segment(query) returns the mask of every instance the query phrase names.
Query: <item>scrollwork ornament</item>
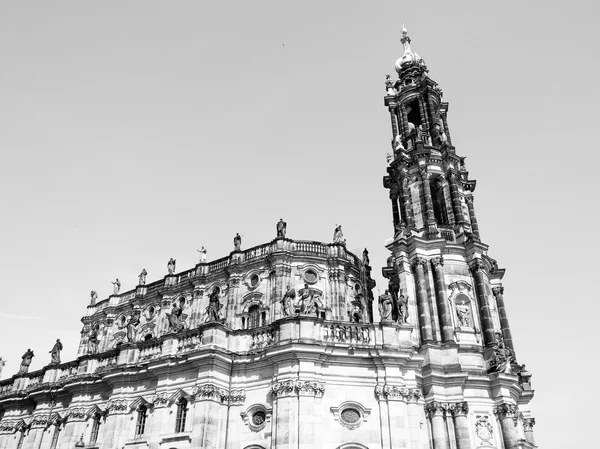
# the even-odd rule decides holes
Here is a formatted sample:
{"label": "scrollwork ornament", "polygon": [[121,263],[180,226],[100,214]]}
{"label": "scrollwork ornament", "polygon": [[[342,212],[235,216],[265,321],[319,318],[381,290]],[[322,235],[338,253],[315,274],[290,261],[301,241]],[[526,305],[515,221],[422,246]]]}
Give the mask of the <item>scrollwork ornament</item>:
{"label": "scrollwork ornament", "polygon": [[475,432],[477,436],[481,441],[481,445],[492,445],[493,433],[493,429],[492,424],[489,419],[489,416],[485,415],[477,415],[476,418],[475,428]]}
{"label": "scrollwork ornament", "polygon": [[220,402],[227,401],[229,396],[229,392],[212,384],[196,385],[192,394],[196,400],[214,400]]}
{"label": "scrollwork ornament", "polygon": [[169,395],[166,393],[162,393],[160,394],[156,395],[152,398],[152,402],[155,408],[165,407],[169,405]]}
{"label": "scrollwork ornament", "polygon": [[451,404],[450,403],[449,410],[453,416],[464,416],[468,413],[469,409],[468,404],[467,402],[459,402]]}
{"label": "scrollwork ornament", "polygon": [[292,379],[287,381],[274,383],[271,387],[271,391],[275,397],[287,396],[292,395],[295,391],[295,383]]}
{"label": "scrollwork ornament", "polygon": [[479,258],[476,258],[471,262],[469,266],[471,271],[474,273],[480,272],[484,272],[485,270],[485,265],[483,261]]}
{"label": "scrollwork ornament", "polygon": [[431,265],[432,265],[434,269],[441,268],[442,268],[444,264],[443,258],[441,255],[440,257],[432,258],[431,261]]}
{"label": "scrollwork ornament", "polygon": [[434,401],[424,405],[426,415],[430,417],[437,416],[435,415],[441,416],[445,415],[449,408],[449,404],[436,401]]}
{"label": "scrollwork ornament", "polygon": [[514,417],[518,410],[517,406],[513,404],[501,403],[503,404],[500,404],[494,408],[494,414],[496,414],[502,419],[506,417]]}

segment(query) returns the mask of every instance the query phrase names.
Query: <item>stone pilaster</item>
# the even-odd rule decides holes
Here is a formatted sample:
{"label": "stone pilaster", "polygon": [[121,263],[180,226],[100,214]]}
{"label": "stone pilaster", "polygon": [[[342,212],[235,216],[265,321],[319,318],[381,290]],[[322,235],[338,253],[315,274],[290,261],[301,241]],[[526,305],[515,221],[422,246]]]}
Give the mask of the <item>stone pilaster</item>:
{"label": "stone pilaster", "polygon": [[456,402],[458,403],[451,404],[449,409],[453,416],[457,449],[471,449],[471,445],[470,434],[467,417],[469,408],[467,402]]}
{"label": "stone pilaster", "polygon": [[474,198],[473,195],[465,195],[465,200],[467,204],[473,235],[479,240],[480,238],[479,228],[475,214],[473,203]]}
{"label": "stone pilaster", "polygon": [[[226,419],[226,407],[223,403],[227,403],[229,395],[229,391],[212,384],[208,383],[207,384],[197,385],[193,390],[194,404],[193,422],[190,429],[192,432],[192,447],[200,447],[210,449],[219,449],[225,447],[225,442],[227,426]],[[195,432],[199,428],[201,432]]]}
{"label": "stone pilaster", "polygon": [[410,197],[408,187],[408,180],[406,175],[402,175],[400,182],[400,192],[401,200],[404,205],[404,210],[406,215],[405,217],[406,223],[409,228],[414,228],[414,221],[411,200],[410,202]]}
{"label": "stone pilaster", "polygon": [[433,331],[431,321],[431,315],[428,301],[427,284],[427,280],[425,276],[425,270],[427,265],[427,261],[421,257],[417,257],[413,263],[413,268],[415,275],[415,282],[417,301],[419,316],[419,322],[421,333],[422,342],[428,342],[433,341]]}
{"label": "stone pilaster", "polygon": [[434,401],[427,404],[425,404],[425,412],[429,419],[431,424],[433,443],[434,449],[449,449],[449,443],[447,429],[445,420],[446,416],[446,412],[448,408],[448,404]]}
{"label": "stone pilaster", "polygon": [[399,130],[398,131],[397,116],[397,112],[398,110],[396,105],[392,106],[391,105],[388,109],[390,113],[391,124],[392,128],[393,135],[392,136],[392,140],[396,140],[395,139],[398,134]]}
{"label": "stone pilaster", "polygon": [[435,285],[437,306],[440,322],[442,342],[446,343],[454,341],[454,336],[451,313],[448,303],[445,283],[442,257],[432,258],[431,262],[433,269],[433,274]]}
{"label": "stone pilaster", "polygon": [[438,232],[436,224],[435,216],[433,208],[433,204],[431,191],[431,187],[429,183],[430,174],[428,173],[427,168],[421,168],[420,171],[422,181],[423,191],[425,202],[428,234],[434,236],[432,235],[437,235]]}
{"label": "stone pilaster", "polygon": [[517,433],[515,416],[516,418],[517,409],[516,405],[503,403],[494,408],[494,414],[496,414],[501,425],[502,431],[502,435],[504,443],[504,447],[507,449],[517,448],[518,433]]}
{"label": "stone pilaster", "polygon": [[483,337],[485,346],[489,346],[495,344],[495,339],[492,316],[485,288],[485,281],[484,272],[485,266],[480,258],[475,258],[470,266],[475,282],[475,289],[479,305]]}
{"label": "stone pilaster", "polygon": [[508,320],[504,301],[503,297],[504,287],[496,287],[492,289],[492,291],[496,300],[498,308],[498,311],[502,334],[504,338],[504,343],[515,355],[513,342]]}
{"label": "stone pilaster", "polygon": [[392,190],[390,192],[390,198],[392,205],[392,212],[394,228],[395,230],[396,226],[400,224],[401,220],[398,201],[398,196],[396,191]]}

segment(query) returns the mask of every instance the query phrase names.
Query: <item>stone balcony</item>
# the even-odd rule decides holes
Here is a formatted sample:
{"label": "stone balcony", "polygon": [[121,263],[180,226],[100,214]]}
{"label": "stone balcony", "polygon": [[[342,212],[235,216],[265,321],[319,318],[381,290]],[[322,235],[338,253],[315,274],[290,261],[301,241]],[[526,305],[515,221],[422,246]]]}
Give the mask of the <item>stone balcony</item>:
{"label": "stone balcony", "polygon": [[125,369],[135,369],[172,359],[184,359],[207,350],[211,352],[222,350],[224,354],[234,353],[251,356],[258,353],[266,357],[274,347],[281,353],[287,345],[292,350],[302,344],[340,349],[346,351],[379,349],[384,350],[405,351],[407,356],[414,351],[411,340],[412,325],[368,324],[324,320],[316,317],[299,315],[281,319],[270,325],[246,330],[232,330],[219,323],[208,323],[198,328],[164,335],[160,338],[134,343],[126,343],[108,351],[80,356],[76,360],[56,365],[49,365],[32,373],[19,374],[0,382],[0,402],[14,396],[26,396],[32,392],[92,379],[99,380],[114,371]]}

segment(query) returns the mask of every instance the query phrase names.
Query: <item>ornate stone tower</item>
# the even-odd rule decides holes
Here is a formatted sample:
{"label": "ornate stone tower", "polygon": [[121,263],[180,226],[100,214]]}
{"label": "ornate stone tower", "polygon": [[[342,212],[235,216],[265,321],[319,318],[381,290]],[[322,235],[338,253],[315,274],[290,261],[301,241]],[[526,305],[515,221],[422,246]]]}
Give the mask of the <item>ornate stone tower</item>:
{"label": "ornate stone tower", "polygon": [[389,294],[379,298],[382,321],[407,321],[414,326],[411,340],[424,360],[418,375],[424,396],[427,421],[435,448],[494,446],[503,441],[505,448],[535,447],[532,428],[534,424],[528,405],[533,396],[529,374],[517,361],[504,301],[502,279],[505,271],[488,254],[488,246],[482,241],[474,207],[475,180],[470,180],[464,162],[452,144],[447,119],[448,103],[444,102],[441,87],[429,77],[425,61],[411,49],[411,39],[403,26],[401,41],[405,52],[396,62],[397,80],[387,77],[385,103],[390,112],[393,154],[388,155],[389,166],[383,183],[391,198],[394,236],[387,246],[391,254],[382,273],[388,280],[393,306],[386,309]]}

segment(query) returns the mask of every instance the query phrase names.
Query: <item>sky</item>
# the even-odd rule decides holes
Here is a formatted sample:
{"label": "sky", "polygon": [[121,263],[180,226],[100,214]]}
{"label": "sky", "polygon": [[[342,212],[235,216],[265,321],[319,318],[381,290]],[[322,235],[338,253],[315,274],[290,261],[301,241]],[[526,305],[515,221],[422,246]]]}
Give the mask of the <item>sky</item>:
{"label": "sky", "polygon": [[593,130],[598,122],[598,8],[594,2],[417,2],[267,1],[198,2],[194,1],[12,2],[0,2],[0,210],[0,280],[4,289],[0,311],[0,356],[7,360],[2,379],[14,374],[27,347],[36,351],[31,371],[45,366],[56,337],[64,342],[63,360],[75,359],[84,315],[92,288],[103,298],[112,292],[111,282],[118,276],[125,292],[135,286],[139,272],[145,267],[150,282],[165,276],[168,258],[176,258],[178,271],[196,265],[200,246],[207,246],[209,261],[228,255],[237,231],[245,248],[273,240],[277,219],[285,218],[289,238],[330,242],[335,224],[342,224],[349,249],[369,248],[378,288],[386,288],[380,271],[388,255],[383,242],[393,234],[388,193],[382,184],[391,135],[388,112],[383,103],[385,74],[395,75],[393,62],[401,56],[401,20],[408,28],[413,47],[428,63],[430,77],[440,83],[449,106],[448,119],[452,141],[477,183],[475,206],[483,241],[506,272],[504,295],[519,362],[526,364],[537,393],[532,405],[537,443],[546,449],[590,444],[596,416],[593,377],[600,367],[594,342],[598,306],[595,231],[599,218],[594,169],[600,160]]}

